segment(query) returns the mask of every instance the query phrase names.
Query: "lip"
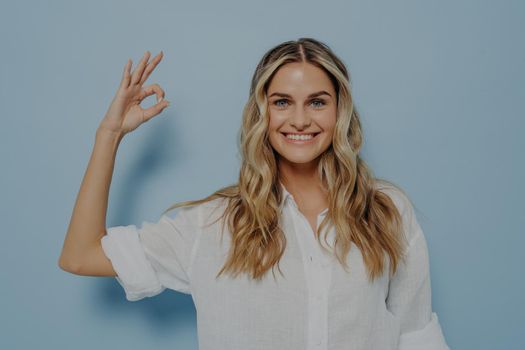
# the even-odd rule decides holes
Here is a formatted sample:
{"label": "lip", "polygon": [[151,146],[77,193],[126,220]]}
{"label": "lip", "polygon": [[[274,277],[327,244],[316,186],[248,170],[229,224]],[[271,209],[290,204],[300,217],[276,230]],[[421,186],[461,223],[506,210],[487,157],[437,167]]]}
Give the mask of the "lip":
{"label": "lip", "polygon": [[[291,144],[299,144],[301,145],[306,144],[310,144],[316,142],[318,135],[322,132],[317,132],[319,133],[314,133],[314,137],[308,140],[293,140],[286,137],[286,134],[288,133],[280,133],[286,142],[290,143]],[[291,133],[289,134],[303,135],[308,134],[312,134],[310,133]]]}

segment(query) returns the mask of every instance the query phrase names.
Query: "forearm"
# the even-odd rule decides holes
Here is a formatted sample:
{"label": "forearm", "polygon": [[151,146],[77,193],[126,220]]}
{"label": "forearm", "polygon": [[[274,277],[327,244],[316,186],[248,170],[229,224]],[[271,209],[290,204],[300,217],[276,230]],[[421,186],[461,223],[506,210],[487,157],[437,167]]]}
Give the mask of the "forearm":
{"label": "forearm", "polygon": [[82,262],[84,254],[92,247],[99,243],[101,238],[106,232],[106,216],[109,192],[117,150],[123,135],[99,128],[96,133],[95,141],[92,153],[78,193],[65,239],[60,259],[60,266],[79,266]]}

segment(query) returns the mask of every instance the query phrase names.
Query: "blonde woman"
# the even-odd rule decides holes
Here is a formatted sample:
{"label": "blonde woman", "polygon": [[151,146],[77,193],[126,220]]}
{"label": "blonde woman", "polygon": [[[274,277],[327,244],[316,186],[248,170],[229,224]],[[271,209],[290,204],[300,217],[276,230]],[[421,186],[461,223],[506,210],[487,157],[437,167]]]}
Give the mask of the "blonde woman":
{"label": "blonde woman", "polygon": [[[425,238],[408,197],[399,187],[386,180],[375,178],[359,154],[363,141],[359,115],[351,95],[349,75],[343,63],[326,44],[310,37],[278,44],[263,56],[253,75],[248,100],[244,108],[239,140],[242,162],[237,183],[219,190],[203,199],[175,204],[162,213],[157,221],[125,226],[105,227],[108,193],[117,149],[122,137],[169,106],[160,85],[142,86],[162,58],[162,52],[151,60],[148,51],[131,73],[131,60],[126,64],[119,89],[97,131],[95,145],[74,208],[59,263],[63,270],[79,275],[115,276],[130,301],[157,295],[167,288],[192,295],[196,307],[199,346],[201,350],[240,349],[269,349],[448,350],[436,313],[432,311],[428,252]],[[158,103],[144,111],[139,103],[152,93],[157,95]]]}

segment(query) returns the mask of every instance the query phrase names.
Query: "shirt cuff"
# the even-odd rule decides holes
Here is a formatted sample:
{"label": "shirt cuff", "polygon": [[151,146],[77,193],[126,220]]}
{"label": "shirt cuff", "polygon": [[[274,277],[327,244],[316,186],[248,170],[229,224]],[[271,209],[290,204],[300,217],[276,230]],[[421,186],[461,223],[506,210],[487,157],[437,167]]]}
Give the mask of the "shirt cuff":
{"label": "shirt cuff", "polygon": [[102,237],[101,242],[102,247],[105,254],[111,261],[114,269],[117,274],[116,279],[123,288],[125,292],[127,300],[134,301],[159,294],[166,288],[159,281],[153,268],[147,258],[139,240],[137,229],[135,225],[130,225],[126,226],[117,226],[108,228],[106,235]]}
{"label": "shirt cuff", "polygon": [[401,350],[450,350],[444,338],[438,319],[437,315],[434,311],[431,315],[431,321],[422,329],[401,334],[398,348]]}

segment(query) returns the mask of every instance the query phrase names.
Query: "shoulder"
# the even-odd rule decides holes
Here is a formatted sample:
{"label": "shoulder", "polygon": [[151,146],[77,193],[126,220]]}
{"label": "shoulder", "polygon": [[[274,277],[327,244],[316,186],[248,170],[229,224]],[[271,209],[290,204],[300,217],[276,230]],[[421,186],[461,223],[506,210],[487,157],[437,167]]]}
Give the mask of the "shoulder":
{"label": "shoulder", "polygon": [[403,189],[396,185],[390,182],[380,179],[376,179],[374,183],[374,188],[379,191],[389,196],[389,197],[394,203],[400,214],[403,215],[412,210],[412,204],[407,194]]}
{"label": "shoulder", "polygon": [[376,179],[374,185],[375,189],[389,196],[401,216],[404,230],[408,242],[412,242],[414,238],[422,234],[421,229],[418,223],[413,204],[408,195],[401,187],[390,182],[380,179]]}
{"label": "shoulder", "polygon": [[204,225],[211,218],[217,218],[222,214],[227,204],[227,198],[216,198],[206,202],[175,208],[163,214],[162,218],[173,224],[181,225],[192,225],[195,227]]}

